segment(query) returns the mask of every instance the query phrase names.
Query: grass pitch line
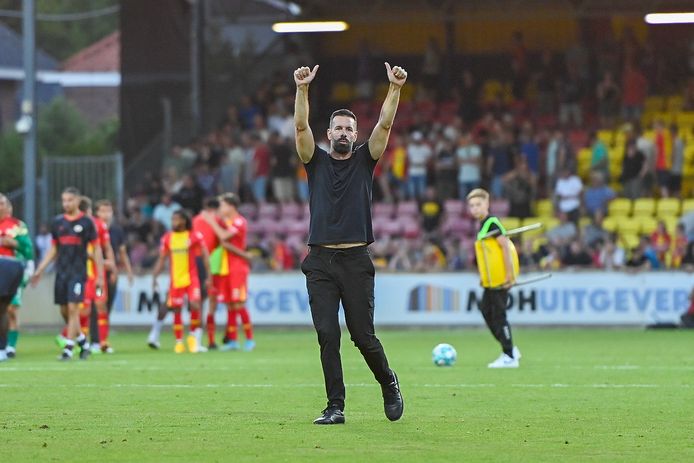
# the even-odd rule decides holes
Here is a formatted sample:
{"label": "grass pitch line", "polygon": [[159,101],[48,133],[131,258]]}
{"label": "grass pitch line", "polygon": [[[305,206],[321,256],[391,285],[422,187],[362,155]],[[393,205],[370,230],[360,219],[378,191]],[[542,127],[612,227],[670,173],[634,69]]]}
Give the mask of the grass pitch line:
{"label": "grass pitch line", "polygon": [[[583,384],[565,384],[561,383],[545,384],[520,383],[508,384],[479,383],[441,384],[424,383],[426,384],[411,384],[407,387],[414,389],[423,388],[449,389],[454,388],[494,388],[498,387],[525,388],[547,388],[551,389],[568,388],[613,389],[651,389],[664,388],[687,389],[692,388],[690,384],[667,385],[657,384],[645,384],[633,383],[629,384],[609,383]],[[129,384],[104,384],[87,383],[83,384],[53,384],[51,388],[112,388],[116,389],[123,388],[180,389],[218,388],[222,389],[247,388],[251,389],[294,388],[320,388],[325,386],[321,384],[286,384],[252,383],[248,384],[238,383],[216,384],[141,384],[137,383]],[[33,386],[25,384],[6,384],[0,384],[0,388],[25,388]],[[376,383],[357,383],[345,385],[349,387],[377,387]],[[36,387],[45,387],[40,384]]]}

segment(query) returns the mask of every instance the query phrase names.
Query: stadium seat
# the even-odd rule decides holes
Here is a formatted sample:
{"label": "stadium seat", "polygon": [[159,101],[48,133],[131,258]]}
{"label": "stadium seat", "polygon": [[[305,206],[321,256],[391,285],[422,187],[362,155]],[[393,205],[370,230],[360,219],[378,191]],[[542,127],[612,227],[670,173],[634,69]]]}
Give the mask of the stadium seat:
{"label": "stadium seat", "polygon": [[680,128],[687,127],[689,128],[694,127],[694,110],[689,112],[678,112],[676,115],[677,124],[678,124]]}
{"label": "stadium seat", "polygon": [[653,216],[655,211],[656,204],[655,199],[651,198],[639,198],[634,201],[633,206],[632,212],[633,216]]}
{"label": "stadium seat", "polygon": [[355,91],[354,86],[346,82],[337,82],[332,86],[330,100],[334,102],[349,102],[353,100],[355,95]]}
{"label": "stadium seat", "polygon": [[258,220],[267,219],[276,219],[278,216],[279,208],[276,204],[272,203],[262,203],[258,208]]}
{"label": "stadium seat", "polygon": [[612,131],[610,130],[599,130],[597,133],[597,138],[607,145],[608,147],[613,144],[614,136]]}
{"label": "stadium seat", "polygon": [[413,201],[403,201],[398,203],[395,210],[396,217],[400,218],[405,216],[410,217],[419,217],[419,208],[417,202]]}
{"label": "stadium seat", "polygon": [[666,225],[666,229],[670,235],[674,238],[676,231],[677,224],[679,223],[679,216],[671,216],[667,217],[663,217],[659,219],[664,221]]}
{"label": "stadium seat", "polygon": [[508,230],[514,229],[520,227],[521,221],[521,219],[514,217],[506,217],[501,220],[502,225]]}
{"label": "stadium seat", "polygon": [[558,218],[554,217],[551,217],[547,218],[543,218],[541,222],[543,224],[543,228],[546,232],[553,229],[560,225],[560,221]]}
{"label": "stadium seat", "polygon": [[640,224],[640,233],[645,235],[649,235],[655,231],[657,227],[658,220],[652,217],[643,216],[639,217],[636,217]]}
{"label": "stadium seat", "polygon": [[683,96],[679,95],[673,95],[668,97],[667,98],[666,103],[666,107],[669,112],[676,112],[681,110],[684,105],[684,100]]}
{"label": "stadium seat", "polygon": [[250,221],[255,219],[257,214],[257,208],[255,204],[251,203],[244,203],[239,206],[239,211],[246,219]]}
{"label": "stadium seat", "polygon": [[405,237],[405,238],[412,239],[416,238],[420,236],[422,232],[419,221],[415,219],[411,219],[407,220],[401,220],[400,223],[401,228]]}
{"label": "stadium seat", "polygon": [[611,200],[608,206],[608,216],[614,216],[625,217],[631,214],[632,205],[632,201],[628,199],[624,198],[618,198]]}
{"label": "stadium seat", "polygon": [[552,201],[548,199],[544,199],[536,201],[535,206],[535,215],[539,217],[547,217],[554,216],[554,205]]}
{"label": "stadium seat", "polygon": [[675,198],[661,198],[657,203],[656,212],[656,216],[659,218],[670,217],[679,215],[680,211],[681,204],[679,199]]}
{"label": "stadium seat", "polygon": [[625,233],[627,234],[620,234],[620,241],[622,245],[625,249],[628,252],[639,245],[639,236],[635,234],[631,234]]}
{"label": "stadium seat", "polygon": [[448,215],[460,216],[465,215],[466,211],[467,211],[467,207],[464,201],[460,200],[448,199],[450,200],[445,200],[444,205],[444,212]]}
{"label": "stadium seat", "polygon": [[682,201],[681,214],[684,215],[687,213],[694,211],[694,198],[689,198],[691,199],[686,199]]}
{"label": "stadium seat", "polygon": [[624,217],[619,219],[618,224],[618,229],[620,234],[630,234],[639,235],[641,228],[641,223],[640,218],[634,218]]}
{"label": "stadium seat", "polygon": [[465,237],[471,235],[474,229],[474,225],[473,221],[467,218],[455,217],[448,217],[444,222],[442,226],[442,231],[446,236]]}
{"label": "stadium seat", "polygon": [[491,213],[499,217],[506,217],[508,214],[510,209],[510,205],[508,201],[503,199],[496,199],[491,202],[490,209]]}
{"label": "stadium seat", "polygon": [[284,203],[280,205],[280,218],[284,220],[287,219],[298,219],[302,213],[301,208],[298,203],[291,202],[293,203]]}
{"label": "stadium seat", "polygon": [[373,214],[374,218],[377,217],[382,217],[389,218],[393,216],[395,208],[395,206],[391,203],[379,202],[381,203],[375,203],[373,207]]}
{"label": "stadium seat", "polygon": [[663,110],[665,105],[665,99],[661,96],[650,96],[645,99],[644,108],[648,111],[656,112]]}
{"label": "stadium seat", "polygon": [[611,216],[607,216],[603,221],[602,227],[607,231],[613,233],[617,231],[618,227],[619,220],[623,219],[621,217]]}

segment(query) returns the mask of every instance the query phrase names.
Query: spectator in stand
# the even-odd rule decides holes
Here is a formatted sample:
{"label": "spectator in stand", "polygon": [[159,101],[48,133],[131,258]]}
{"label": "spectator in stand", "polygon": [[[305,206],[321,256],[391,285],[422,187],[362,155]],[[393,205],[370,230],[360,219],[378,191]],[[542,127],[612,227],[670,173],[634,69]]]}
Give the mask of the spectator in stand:
{"label": "spectator in stand", "polygon": [[604,142],[598,137],[596,132],[594,130],[591,134],[591,163],[590,167],[592,171],[598,171],[602,173],[605,180],[609,180],[609,168],[608,149]]}
{"label": "spectator in stand", "polygon": [[619,112],[620,100],[620,90],[614,79],[612,72],[606,71],[603,75],[602,79],[597,86],[596,93],[598,108],[598,112],[601,126],[607,128],[612,127]]}
{"label": "spectator in stand", "polygon": [[239,195],[242,175],[245,159],[244,151],[236,139],[229,136],[223,136],[222,143],[225,152],[220,169],[219,178],[219,186],[222,192],[232,192]]}
{"label": "spectator in stand", "polygon": [[516,71],[516,73],[524,78],[527,78],[528,72],[528,53],[524,41],[524,37],[522,31],[514,31],[512,38],[513,41],[511,53],[511,60],[512,66]]}
{"label": "spectator in stand", "polygon": [[684,165],[684,156],[685,146],[684,141],[676,124],[670,125],[671,149],[670,158],[671,162],[669,190],[672,195],[678,198],[681,196],[682,177]]}
{"label": "spectator in stand", "polygon": [[666,130],[664,123],[660,120],[656,120],[654,124],[655,140],[654,138],[655,158],[655,171],[657,183],[659,187],[661,197],[665,198],[669,197],[670,174],[671,162],[669,149],[672,145],[670,138],[670,132]]}
{"label": "spectator in stand", "polygon": [[214,196],[218,191],[218,181],[217,176],[214,171],[212,171],[208,163],[200,161],[196,167],[196,182],[203,191],[205,197]]}
{"label": "spectator in stand", "polygon": [[558,174],[563,168],[567,164],[567,160],[569,156],[569,144],[561,130],[555,130],[548,144],[546,153],[545,164],[545,177],[546,193],[547,197],[552,197],[556,183]]}
{"label": "spectator in stand", "polygon": [[422,84],[427,93],[427,96],[431,99],[437,99],[438,95],[437,95],[440,85],[440,80],[442,65],[442,54],[438,42],[435,38],[431,37],[426,48],[424,55],[422,67]]}
{"label": "spectator in stand", "polygon": [[273,193],[275,200],[281,203],[287,203],[294,200],[294,178],[296,166],[295,160],[296,156],[286,139],[282,138],[278,132],[272,132],[270,136],[271,168]]}
{"label": "spectator in stand", "polygon": [[422,223],[422,229],[427,233],[432,233],[436,231],[440,225],[443,209],[442,204],[438,196],[435,188],[430,186],[431,187],[427,187],[424,199],[419,204],[419,210]]}
{"label": "spectator in stand", "polygon": [[448,266],[448,270],[453,271],[460,271],[465,269],[468,261],[468,255],[466,251],[463,247],[461,241],[458,239],[454,239],[448,247],[449,251]]}
{"label": "spectator in stand", "polygon": [[641,270],[647,270],[651,268],[649,260],[645,255],[641,247],[637,246],[632,249],[631,256],[627,261],[625,265],[627,267],[627,271],[634,272]]}
{"label": "spectator in stand", "polygon": [[539,175],[540,149],[534,134],[532,123],[530,121],[526,121],[523,125],[521,133],[519,137],[520,145],[520,152],[527,162],[527,166],[531,173],[535,176]]}
{"label": "spectator in stand", "polygon": [[192,175],[185,175],[183,178],[182,186],[173,198],[183,209],[189,210],[196,214],[201,210],[203,200],[205,196],[205,193],[195,181]]}
{"label": "spectator in stand", "polygon": [[684,270],[688,272],[694,272],[694,241],[690,241],[687,245],[685,254],[682,260],[681,267]]}
{"label": "spectator in stand", "polygon": [[588,267],[592,266],[593,260],[590,254],[579,240],[572,240],[562,261],[563,266],[568,267]]}
{"label": "spectator in stand", "polygon": [[552,245],[556,247],[562,247],[567,245],[578,236],[578,230],[576,224],[569,220],[568,216],[565,212],[560,212],[559,215],[560,224],[552,229],[546,232],[545,235],[550,243]]}
{"label": "spectator in stand", "polygon": [[608,270],[619,270],[625,265],[625,250],[617,245],[617,244],[615,235],[611,235],[600,252],[599,257],[599,267]]}
{"label": "spectator in stand", "polygon": [[294,136],[294,128],[293,117],[287,109],[286,105],[280,103],[276,103],[271,107],[272,109],[267,121],[268,129],[272,132],[277,132],[283,139],[293,140]]}
{"label": "spectator in stand", "polygon": [[254,133],[252,137],[254,149],[251,168],[252,176],[252,181],[251,186],[254,200],[259,203],[266,203],[267,182],[270,172],[270,150],[268,146],[259,135]]}
{"label": "spectator in stand", "polygon": [[479,100],[479,86],[475,77],[471,70],[467,69],[463,71],[461,84],[459,88],[460,114],[465,124],[469,126],[479,119],[480,115]]}
{"label": "spectator in stand", "polygon": [[616,197],[615,192],[606,184],[604,174],[599,171],[592,171],[590,175],[590,186],[585,190],[584,197],[584,205],[587,216],[594,217],[597,212],[601,212],[603,215],[607,213],[607,208],[610,201]]}
{"label": "spectator in stand", "polygon": [[524,239],[522,243],[521,250],[519,254],[519,264],[521,268],[525,271],[531,271],[539,269],[539,258],[538,254],[533,249],[534,245],[534,241],[531,239]]}
{"label": "spectator in stand", "polygon": [[571,222],[577,223],[580,217],[581,202],[583,187],[582,180],[568,168],[564,167],[562,171],[561,175],[556,184],[554,194],[556,207],[560,213],[565,214]]}
{"label": "spectator in stand", "polygon": [[560,251],[557,246],[549,246],[546,254],[540,260],[539,264],[541,269],[546,270],[556,270],[560,269],[562,264],[561,260]]}
{"label": "spectator in stand", "polygon": [[413,271],[413,260],[411,257],[412,248],[411,241],[407,240],[397,240],[393,242],[394,252],[388,263],[388,269],[392,271]]}
{"label": "spectator in stand", "polygon": [[644,255],[649,261],[650,268],[655,269],[659,269],[663,263],[659,260],[657,252],[654,247],[650,240],[650,237],[646,236],[642,236],[640,239],[639,247]]}
{"label": "spectator in stand", "polygon": [[682,263],[687,251],[687,246],[688,242],[684,225],[679,222],[676,227],[675,235],[672,250],[671,267],[676,269],[681,267]]}
{"label": "spectator in stand", "polygon": [[397,133],[392,139],[392,146],[386,151],[386,162],[383,168],[387,168],[387,175],[393,197],[399,200],[404,200],[407,196],[407,164],[408,160],[407,155],[407,150],[404,143],[404,137]]}
{"label": "spectator in stand", "polygon": [[559,83],[559,121],[562,126],[566,127],[572,124],[577,127],[583,125],[583,116],[582,105],[585,92],[583,83],[578,70],[572,66],[567,68],[567,76]]}
{"label": "spectator in stand", "polygon": [[425,140],[421,132],[415,131],[411,136],[411,140],[407,147],[408,175],[408,195],[410,199],[420,199],[424,193],[426,186],[427,171],[428,163],[432,155],[432,149]]}
{"label": "spectator in stand", "polygon": [[260,108],[254,103],[249,95],[245,94],[240,97],[240,108],[238,111],[238,118],[242,129],[249,130],[253,128],[256,116],[262,114]]}
{"label": "spectator in stand", "polygon": [[[187,150],[185,156],[183,147],[177,144],[172,147],[168,156],[164,159],[163,168],[166,171],[173,169],[177,176],[181,176],[184,172],[189,172],[193,165],[196,157],[194,152]],[[192,153],[192,158],[190,155]]]}
{"label": "spectator in stand", "polygon": [[513,217],[524,218],[531,216],[531,207],[535,198],[536,186],[536,177],[529,169],[525,157],[519,156],[514,169],[504,176],[504,184],[503,189],[505,198],[510,202],[509,216]]}
{"label": "spectator in stand", "polygon": [[269,240],[269,247],[271,251],[271,261],[270,266],[272,270],[281,271],[293,269],[295,260],[292,252],[285,242],[286,237],[279,235],[281,236],[272,236]]}
{"label": "spectator in stand", "polygon": [[640,120],[645,100],[648,93],[648,81],[639,68],[630,60],[626,65],[622,77],[622,114],[624,119],[638,122]]}
{"label": "spectator in stand", "polygon": [[648,168],[644,154],[638,150],[635,142],[628,142],[626,148],[625,154],[622,165],[622,173],[620,179],[623,189],[624,196],[632,200],[641,197],[643,193],[643,182]]}
{"label": "spectator in stand", "polygon": [[[39,229],[39,231],[35,239],[35,251],[36,249],[35,261],[41,262],[46,254],[51,248],[52,244],[52,236],[50,232],[47,224],[42,223]],[[52,264],[48,267],[52,268]]]}
{"label": "spectator in stand", "polygon": [[181,209],[181,205],[173,201],[171,195],[167,193],[162,195],[161,202],[154,208],[153,215],[153,219],[159,222],[164,227],[166,231],[170,231],[172,226],[171,222],[173,213]]}
{"label": "spectator in stand", "polygon": [[469,192],[480,185],[481,181],[481,174],[480,170],[481,160],[481,150],[479,146],[473,142],[472,137],[470,132],[465,132],[459,138],[456,154],[458,167],[458,199],[464,199]]}
{"label": "spectator in stand", "polygon": [[503,195],[503,177],[513,169],[513,162],[510,141],[512,138],[512,134],[506,133],[498,122],[492,132],[489,145],[489,155],[487,159],[487,170],[488,174],[491,179],[491,189],[492,197],[500,199]]}
{"label": "spectator in stand", "polygon": [[658,261],[664,265],[666,262],[666,256],[671,247],[672,239],[670,235],[667,231],[665,222],[661,220],[658,222],[656,230],[650,235],[650,242],[656,254]]}
{"label": "spectator in stand", "polygon": [[457,179],[458,175],[457,156],[456,148],[454,142],[458,137],[457,133],[454,129],[450,134],[444,135],[437,149],[437,153],[434,166],[435,176],[435,182],[438,198],[455,198],[458,192],[458,183]]}
{"label": "spectator in stand", "polygon": [[583,243],[590,248],[592,248],[601,242],[605,242],[608,240],[609,236],[608,232],[603,228],[604,212],[598,208],[592,216],[591,224],[586,225],[582,231]]}
{"label": "spectator in stand", "polygon": [[554,65],[552,52],[546,48],[542,53],[541,58],[541,62],[538,72],[535,77],[537,93],[537,108],[540,116],[543,116],[554,113],[556,88],[556,80],[557,72]]}

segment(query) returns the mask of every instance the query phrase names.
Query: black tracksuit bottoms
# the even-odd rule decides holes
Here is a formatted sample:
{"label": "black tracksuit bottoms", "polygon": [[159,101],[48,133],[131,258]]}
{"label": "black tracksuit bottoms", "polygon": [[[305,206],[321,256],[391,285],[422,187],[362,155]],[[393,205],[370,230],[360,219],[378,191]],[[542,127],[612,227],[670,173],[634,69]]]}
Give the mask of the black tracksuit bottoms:
{"label": "black tracksuit bottoms", "polygon": [[347,326],[354,344],[358,348],[378,382],[383,385],[389,384],[393,379],[383,347],[375,334],[374,323],[374,279],[375,271],[366,245],[345,249],[336,249],[313,246],[302,264],[301,268],[306,277],[310,308],[320,347],[320,354],[329,406],[334,406],[344,409],[345,391],[340,353],[341,332],[338,315],[340,302],[342,302]]}

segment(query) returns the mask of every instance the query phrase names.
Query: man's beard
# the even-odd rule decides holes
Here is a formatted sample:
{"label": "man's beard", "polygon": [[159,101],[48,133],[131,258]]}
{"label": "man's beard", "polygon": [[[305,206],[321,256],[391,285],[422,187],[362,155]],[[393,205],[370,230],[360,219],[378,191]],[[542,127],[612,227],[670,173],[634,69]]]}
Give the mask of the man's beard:
{"label": "man's beard", "polygon": [[353,143],[348,141],[346,144],[341,144],[340,141],[346,139],[340,139],[336,140],[332,140],[332,147],[334,151],[340,154],[346,154],[352,151]]}

